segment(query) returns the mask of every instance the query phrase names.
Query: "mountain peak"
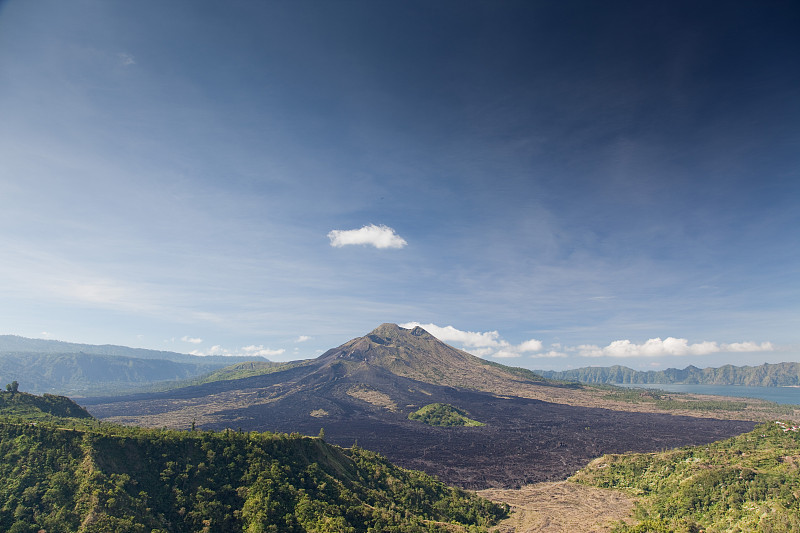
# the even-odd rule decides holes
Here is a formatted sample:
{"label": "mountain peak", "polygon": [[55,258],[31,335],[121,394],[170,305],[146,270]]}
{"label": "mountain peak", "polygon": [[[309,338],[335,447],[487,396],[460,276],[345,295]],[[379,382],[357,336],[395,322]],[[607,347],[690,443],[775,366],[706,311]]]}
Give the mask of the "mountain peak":
{"label": "mountain peak", "polygon": [[363,337],[355,338],[338,347],[327,351],[317,359],[325,365],[334,365],[347,373],[370,368],[427,383],[475,389],[490,388],[508,389],[511,382],[527,381],[527,377],[520,377],[501,365],[488,363],[475,356],[446,344],[419,326],[408,329],[392,323],[383,323]]}
{"label": "mountain peak", "polygon": [[399,332],[405,329],[394,323],[383,323],[370,332],[368,335],[381,335],[395,333]]}
{"label": "mountain peak", "polygon": [[393,323],[383,323],[368,334],[367,337],[378,337],[393,340],[407,335],[411,335],[415,337],[427,337],[434,338],[431,334],[419,326],[409,329],[405,328]]}
{"label": "mountain peak", "polygon": [[323,354],[319,359],[341,359],[367,362],[379,366],[384,366],[387,362],[387,357],[393,361],[401,359],[407,362],[411,359],[424,358],[432,350],[444,348],[457,351],[446,345],[418,326],[411,329],[403,328],[393,323],[383,323],[363,337],[356,338]]}
{"label": "mountain peak", "polygon": [[320,368],[335,367],[337,373],[350,374],[367,370],[387,373],[431,384],[487,391],[507,391],[521,384],[526,385],[544,380],[528,370],[511,368],[494,362],[484,360],[469,353],[446,344],[419,326],[409,329],[385,322],[363,337],[358,337],[326,352],[317,358]]}

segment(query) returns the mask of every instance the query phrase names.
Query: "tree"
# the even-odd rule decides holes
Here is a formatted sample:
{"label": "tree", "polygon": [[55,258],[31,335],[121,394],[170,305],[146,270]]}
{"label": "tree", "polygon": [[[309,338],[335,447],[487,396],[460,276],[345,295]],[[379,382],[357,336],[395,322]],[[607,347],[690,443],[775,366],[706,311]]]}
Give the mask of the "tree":
{"label": "tree", "polygon": [[13,394],[17,392],[18,392],[19,383],[15,380],[8,384],[7,383],[6,389],[7,391],[12,393]]}

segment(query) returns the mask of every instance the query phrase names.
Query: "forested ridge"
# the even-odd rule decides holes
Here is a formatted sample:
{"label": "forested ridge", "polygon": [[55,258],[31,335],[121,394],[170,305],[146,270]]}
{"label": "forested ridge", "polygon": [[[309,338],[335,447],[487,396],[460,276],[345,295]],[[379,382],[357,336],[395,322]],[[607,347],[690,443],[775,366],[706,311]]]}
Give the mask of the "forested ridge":
{"label": "forested ridge", "polygon": [[709,367],[701,369],[691,365],[683,369],[672,368],[658,371],[639,371],[623,366],[617,365],[609,367],[587,367],[562,371],[554,371],[536,370],[535,372],[549,379],[576,381],[587,383],[626,384],[702,384],[756,386],[800,386],[800,362],[785,362],[774,364],[765,363],[757,366],[742,366],[726,365],[716,368]]}
{"label": "forested ridge", "polygon": [[7,386],[8,392],[0,393],[0,420],[4,420],[11,416],[30,421],[50,420],[55,421],[65,418],[72,424],[82,419],[92,419],[91,415],[82,407],[66,397],[48,394],[39,396],[17,391],[18,385],[16,381]]}
{"label": "forested ridge", "polygon": [[620,489],[639,497],[634,514],[640,522],[634,525],[618,525],[617,533],[704,532],[800,532],[800,432],[787,423],[770,422],[758,426],[751,432],[705,446],[696,446],[650,454],[607,455],[593,461],[571,479],[578,482],[599,487]]}
{"label": "forested ridge", "polygon": [[[238,531],[269,532],[452,531],[453,524],[461,524],[464,531],[481,531],[506,513],[506,509],[461,490],[445,486],[423,473],[401,469],[374,453],[356,447],[345,449],[327,444],[322,438],[257,432],[153,430],[105,424],[92,419],[43,416],[34,422],[19,409],[13,414],[2,414],[0,423],[0,530],[10,532],[154,532]],[[38,398],[17,393],[11,403]],[[10,401],[11,392],[1,395]]]}
{"label": "forested ridge", "polygon": [[74,396],[117,394],[190,385],[196,380],[232,364],[248,362],[266,367],[271,364],[262,357],[220,356],[199,356],[174,352],[144,349],[113,345],[91,345],[41,339],[31,339],[10,335],[0,335],[0,384],[15,379],[23,383],[26,391],[38,394],[46,392]]}

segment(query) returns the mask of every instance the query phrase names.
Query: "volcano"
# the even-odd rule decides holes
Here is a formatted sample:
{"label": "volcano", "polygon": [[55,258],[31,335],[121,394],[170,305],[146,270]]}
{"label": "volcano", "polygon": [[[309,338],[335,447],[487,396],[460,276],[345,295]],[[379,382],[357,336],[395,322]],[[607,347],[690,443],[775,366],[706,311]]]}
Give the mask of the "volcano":
{"label": "volcano", "polygon": [[[563,479],[603,453],[645,452],[685,445],[706,443],[752,430],[753,422],[633,412],[557,403],[558,396],[571,386],[548,381],[528,371],[491,363],[445,344],[420,327],[406,329],[393,324],[383,324],[365,336],[354,339],[311,360],[298,362],[283,370],[257,376],[213,382],[154,394],[84,400],[80,402],[95,416],[122,423],[158,427],[256,430],[316,434],[323,428],[326,440],[344,446],[356,445],[379,452],[401,466],[427,471],[448,483],[468,488],[515,487],[534,482]],[[409,419],[407,415],[435,402],[450,406],[484,425],[440,427]]]}

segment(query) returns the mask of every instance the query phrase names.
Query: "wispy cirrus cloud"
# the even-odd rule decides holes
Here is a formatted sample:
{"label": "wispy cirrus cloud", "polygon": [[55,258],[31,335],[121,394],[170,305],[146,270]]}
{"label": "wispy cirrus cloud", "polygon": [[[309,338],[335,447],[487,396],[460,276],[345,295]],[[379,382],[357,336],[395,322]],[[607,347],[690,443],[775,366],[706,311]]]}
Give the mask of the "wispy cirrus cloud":
{"label": "wispy cirrus cloud", "polygon": [[392,248],[397,249],[405,247],[408,244],[406,240],[396,234],[395,230],[385,225],[372,225],[366,225],[359,229],[349,230],[333,230],[328,233],[328,238],[332,247],[342,247],[350,245],[366,245],[381,249]]}
{"label": "wispy cirrus cloud", "polygon": [[581,345],[577,347],[578,355],[585,357],[644,357],[706,355],[715,353],[734,352],[759,352],[774,351],[774,346],[769,341],[758,344],[754,342],[728,343],[720,343],[708,341],[690,344],[687,339],[681,338],[668,337],[663,340],[659,338],[652,338],[641,344],[636,344],[627,339],[614,341],[602,348],[596,345]]}
{"label": "wispy cirrus cloud", "polygon": [[554,349],[546,352],[537,353],[532,355],[531,357],[538,358],[559,358],[568,357],[570,354]]}
{"label": "wispy cirrus cloud", "polygon": [[262,345],[251,345],[242,348],[242,351],[247,355],[252,355],[266,357],[281,355],[285,352],[285,349],[274,349],[266,348]]}
{"label": "wispy cirrus cloud", "polygon": [[124,66],[128,66],[135,65],[136,61],[134,57],[130,54],[126,53],[118,53],[117,56],[120,62]]}
{"label": "wispy cirrus cloud", "polygon": [[189,353],[192,355],[205,356],[233,356],[256,357],[264,357],[266,358],[283,354],[286,350],[281,348],[279,349],[273,349],[265,347],[262,345],[249,345],[236,350],[227,349],[220,345],[215,345],[206,350],[195,350]]}

